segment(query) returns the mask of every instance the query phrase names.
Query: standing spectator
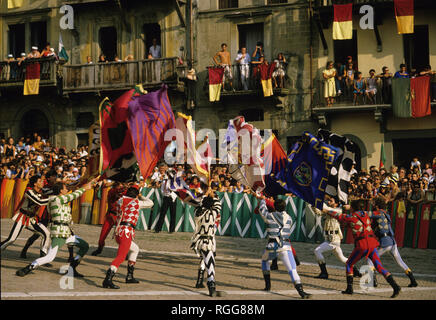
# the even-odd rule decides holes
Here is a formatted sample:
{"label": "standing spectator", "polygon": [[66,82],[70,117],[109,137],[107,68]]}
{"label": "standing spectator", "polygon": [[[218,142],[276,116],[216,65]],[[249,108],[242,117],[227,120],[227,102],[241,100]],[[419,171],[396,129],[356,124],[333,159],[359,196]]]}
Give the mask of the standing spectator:
{"label": "standing spectator", "polygon": [[435,182],[433,182],[428,185],[428,189],[425,193],[425,196],[424,201],[427,203],[433,204],[436,203],[436,197],[435,186]]}
{"label": "standing spectator", "polygon": [[342,93],[342,89],[344,82],[344,71],[345,67],[343,66],[341,62],[337,62],[335,68],[337,71],[335,79],[335,83],[337,96],[340,96]]}
{"label": "standing spectator", "polygon": [[407,72],[407,68],[405,64],[400,64],[400,70],[398,71],[394,74],[394,78],[409,78],[409,73]]}
{"label": "standing spectator", "polygon": [[86,64],[93,64],[92,57],[91,56],[87,56],[86,59],[87,59]]}
{"label": "standing spectator", "polygon": [[102,53],[101,53],[99,57],[98,63],[106,63],[108,62],[105,55]]}
{"label": "standing spectator", "polygon": [[369,71],[369,75],[371,75],[366,79],[367,89],[365,93],[371,103],[375,104],[376,103],[377,85],[377,78],[375,75],[375,71],[376,70],[372,69]]}
{"label": "standing spectator", "polygon": [[433,171],[431,167],[431,164],[429,163],[425,163],[424,173],[425,171],[429,176],[430,178],[433,174]]}
{"label": "standing spectator", "polygon": [[38,47],[34,46],[32,46],[31,51],[28,55],[27,57],[30,58],[40,58],[41,56],[40,52],[38,51]]}
{"label": "standing spectator", "polygon": [[33,144],[34,149],[38,151],[42,151],[44,146],[44,144],[42,140],[41,136],[37,136],[36,140]]}
{"label": "standing spectator", "polygon": [[8,157],[15,158],[16,152],[16,148],[14,145],[14,139],[11,137],[8,138],[8,143],[4,145],[4,151],[3,151],[5,156]]}
{"label": "standing spectator", "polygon": [[336,70],[333,66],[333,62],[332,61],[328,61],[326,67],[327,68],[323,71],[324,87],[324,99],[325,97],[327,103],[327,107],[328,107],[332,106],[334,102],[334,98],[336,94],[335,80]]}
{"label": "standing spectator", "polygon": [[161,58],[161,46],[157,44],[157,40],[158,39],[154,38],[152,40],[152,45],[149,49],[149,60],[151,55],[151,59],[154,59]]}
{"label": "standing spectator", "polygon": [[421,164],[417,157],[413,158],[413,159],[411,163],[410,170],[411,170],[415,169],[413,168],[416,167],[420,170],[418,171],[421,171]]}
{"label": "standing spectator", "polygon": [[392,98],[392,75],[389,71],[388,67],[384,66],[382,69],[382,73],[380,75],[376,76],[382,80],[382,93],[383,103],[387,104],[391,104]]}
{"label": "standing spectator", "polygon": [[[233,77],[232,73],[232,69],[230,52],[227,51],[227,44],[222,42],[221,46],[222,50],[216,53],[217,54],[213,57],[213,61],[218,65],[224,68],[223,85],[223,91],[227,91],[225,89],[225,84],[226,80],[228,80],[232,89],[234,90],[233,87],[232,81]],[[220,62],[217,61],[217,58],[220,58]]]}
{"label": "standing spectator", "polygon": [[428,65],[418,74],[421,76],[427,76],[425,75],[432,77],[430,78],[431,86],[431,96],[432,102],[436,102],[436,71],[432,71],[430,65]]}
{"label": "standing spectator", "polygon": [[354,92],[353,90],[354,98],[354,105],[357,105],[358,103],[358,99],[359,97],[364,95],[365,93],[365,83],[363,77],[362,79],[362,74],[361,72],[357,72],[356,74],[356,78],[354,81]]}
{"label": "standing spectator", "polygon": [[256,44],[255,50],[252,55],[252,61],[260,61],[260,57],[263,56],[264,56],[263,43],[259,41]]}
{"label": "standing spectator", "polygon": [[285,67],[286,61],[285,57],[284,57],[283,53],[279,53],[277,57],[274,61],[275,65],[275,69],[272,75],[274,84],[274,88],[284,88]]}
{"label": "standing spectator", "polygon": [[241,47],[241,52],[237,55],[236,60],[236,61],[240,66],[241,82],[244,90],[248,90],[248,85],[250,69],[250,64],[251,60],[250,56],[247,52],[246,47]]}
{"label": "standing spectator", "polygon": [[42,56],[40,57],[45,57],[49,56],[49,55],[51,52],[50,47],[50,43],[47,43],[43,50],[42,51],[40,55]]}
{"label": "standing spectator", "polygon": [[411,183],[412,188],[409,192],[407,196],[407,199],[409,203],[414,204],[418,204],[424,201],[424,192],[419,182],[416,181]]}

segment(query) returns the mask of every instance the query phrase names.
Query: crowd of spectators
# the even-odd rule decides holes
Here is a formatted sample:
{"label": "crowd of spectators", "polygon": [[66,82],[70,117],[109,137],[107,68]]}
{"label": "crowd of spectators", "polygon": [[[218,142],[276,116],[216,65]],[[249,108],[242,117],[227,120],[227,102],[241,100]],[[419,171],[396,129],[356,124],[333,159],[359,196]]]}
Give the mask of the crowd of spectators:
{"label": "crowd of spectators", "polygon": [[88,157],[87,146],[80,146],[76,149],[68,151],[64,148],[58,148],[51,145],[50,141],[44,139],[35,132],[31,137],[22,137],[16,142],[12,137],[0,140],[0,182],[3,178],[14,179],[28,179],[35,175],[45,176],[50,171],[55,172],[57,181],[64,181],[69,185],[73,185],[82,177],[86,174]]}
{"label": "crowd of spectators", "polygon": [[[34,175],[46,175],[49,171],[54,172],[58,181],[63,181],[70,185],[76,184],[80,178],[85,176],[87,168],[88,154],[88,147],[80,144],[77,149],[68,151],[64,148],[58,148],[51,145],[49,141],[34,133],[31,137],[21,138],[16,141],[12,138],[0,139],[0,181],[5,178],[12,179],[28,179]],[[411,203],[436,202],[436,156],[432,161],[422,164],[417,158],[413,158],[409,168],[393,166],[388,169],[371,166],[369,170],[363,169],[359,172],[353,169],[351,181],[348,192],[350,199],[359,199],[370,200],[378,196],[384,197],[387,202],[403,199]],[[154,168],[154,172],[144,182],[145,187],[160,188],[164,180],[168,177],[167,173],[169,169],[175,170],[177,176],[181,176],[192,191],[201,193],[200,180],[189,165],[181,165],[169,166],[163,162]],[[211,187],[215,192],[251,193],[250,188],[233,179],[226,165],[212,165],[211,178]]]}
{"label": "crowd of spectators", "polygon": [[367,76],[364,76],[363,72],[359,71],[356,64],[350,55],[345,63],[328,61],[326,67],[322,72],[323,88],[323,96],[326,101],[327,107],[332,106],[335,98],[339,99],[343,98],[352,100],[354,105],[363,104],[375,104],[377,103],[392,104],[392,92],[391,87],[393,78],[413,78],[421,76],[430,76],[431,90],[430,92],[432,101],[436,102],[436,71],[432,71],[430,64],[419,71],[415,69],[408,70],[406,64],[401,64],[399,70],[393,74],[390,72],[388,67],[384,66],[378,75],[375,69],[370,69]]}
{"label": "crowd of spectators", "polygon": [[415,204],[421,203],[436,202],[436,194],[435,190],[436,184],[436,156],[431,163],[426,163],[422,165],[418,158],[413,158],[409,168],[393,166],[390,167],[389,171],[385,168],[378,169],[374,166],[370,166],[369,171],[362,169],[360,173],[354,170],[348,192],[350,199],[357,199],[370,200],[381,195],[387,203],[396,200],[406,200],[408,203]]}

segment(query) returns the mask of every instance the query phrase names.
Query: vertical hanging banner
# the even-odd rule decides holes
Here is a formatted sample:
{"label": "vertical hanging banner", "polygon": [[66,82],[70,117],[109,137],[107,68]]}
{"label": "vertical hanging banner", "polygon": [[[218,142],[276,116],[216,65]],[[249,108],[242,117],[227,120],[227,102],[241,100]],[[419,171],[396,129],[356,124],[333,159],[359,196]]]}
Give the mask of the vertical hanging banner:
{"label": "vertical hanging banner", "polygon": [[394,6],[397,25],[398,34],[407,34],[414,33],[414,0],[394,0]]}
{"label": "vertical hanging banner", "polygon": [[436,249],[436,204],[432,204],[431,206],[430,215],[431,218],[430,223],[428,241],[428,248],[431,249]]}
{"label": "vertical hanging banner", "polygon": [[40,75],[40,63],[38,62],[29,62],[31,63],[26,63],[26,75],[24,83],[24,90],[23,94],[26,95],[38,95],[39,93]]}
{"label": "vertical hanging banner", "polygon": [[418,235],[417,247],[421,249],[426,249],[428,245],[429,233],[430,222],[431,214],[431,205],[429,204],[423,204],[421,207],[421,214],[419,224],[416,229],[416,231]]}
{"label": "vertical hanging banner", "polygon": [[209,79],[209,100],[210,102],[219,101],[221,92],[222,84],[224,73],[224,68],[220,67],[210,67],[209,69],[208,67]]}
{"label": "vertical hanging banner", "polygon": [[431,115],[431,106],[430,83],[430,76],[422,76],[410,79],[411,103],[411,114],[413,118],[423,117]]}
{"label": "vertical hanging banner", "polygon": [[397,207],[395,215],[395,239],[397,243],[398,247],[403,247],[404,245],[405,227],[406,223],[406,205],[404,200],[399,200],[401,201],[398,201]]}
{"label": "vertical hanging banner", "polygon": [[264,97],[272,96],[273,94],[272,81],[272,75],[274,71],[275,66],[274,62],[270,64],[260,64],[259,67],[261,79],[261,83]]}
{"label": "vertical hanging banner", "polygon": [[333,34],[333,40],[347,40],[352,39],[353,34],[352,13],[353,3],[348,3],[350,4],[333,5],[334,11]]}

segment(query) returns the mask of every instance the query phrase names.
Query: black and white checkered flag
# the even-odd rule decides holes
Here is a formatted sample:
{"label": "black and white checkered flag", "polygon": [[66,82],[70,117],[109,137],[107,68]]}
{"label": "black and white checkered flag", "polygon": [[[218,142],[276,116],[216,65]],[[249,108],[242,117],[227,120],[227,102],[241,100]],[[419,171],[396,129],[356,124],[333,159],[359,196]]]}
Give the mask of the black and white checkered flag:
{"label": "black and white checkered flag", "polygon": [[318,138],[323,141],[339,149],[339,154],[336,161],[332,167],[328,179],[328,183],[325,192],[329,195],[342,202],[347,204],[348,196],[348,190],[350,182],[352,166],[355,160],[355,144],[347,138],[323,129],[318,129]]}

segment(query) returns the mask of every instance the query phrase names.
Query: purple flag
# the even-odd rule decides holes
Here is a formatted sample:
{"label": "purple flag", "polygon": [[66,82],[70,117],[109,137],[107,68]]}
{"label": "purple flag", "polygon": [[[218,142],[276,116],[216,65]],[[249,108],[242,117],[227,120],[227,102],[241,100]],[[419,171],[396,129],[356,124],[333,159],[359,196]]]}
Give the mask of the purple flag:
{"label": "purple flag", "polygon": [[164,137],[165,133],[168,129],[175,128],[175,118],[169,100],[167,93],[167,86],[163,85],[161,89],[144,95],[132,98],[128,105],[129,110],[128,125],[132,137],[132,141],[142,177],[146,180],[161,157],[162,157],[166,148],[170,141],[164,141]]}

